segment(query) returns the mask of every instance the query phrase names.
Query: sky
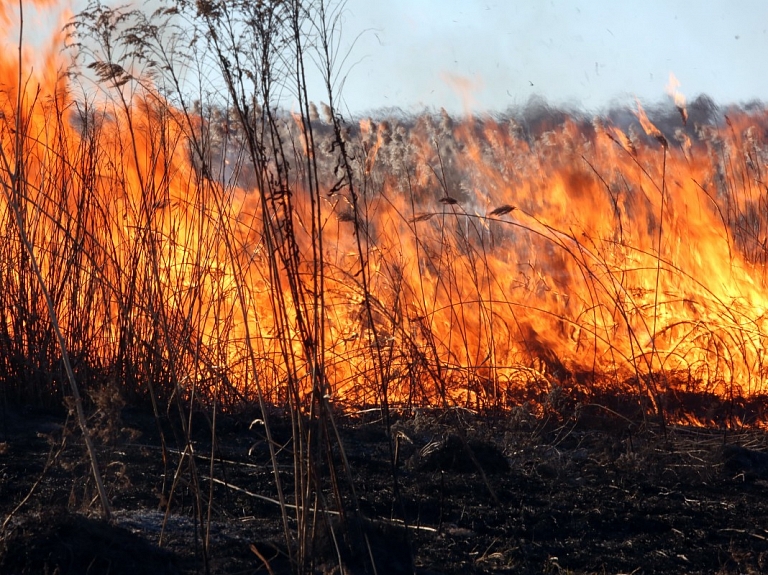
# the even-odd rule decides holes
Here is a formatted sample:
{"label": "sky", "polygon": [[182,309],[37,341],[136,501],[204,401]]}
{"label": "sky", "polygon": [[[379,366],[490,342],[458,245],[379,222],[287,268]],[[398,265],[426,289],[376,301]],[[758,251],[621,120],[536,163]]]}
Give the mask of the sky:
{"label": "sky", "polygon": [[[339,73],[345,77],[341,110],[354,116],[394,107],[409,112],[444,108],[451,112],[498,112],[527,103],[532,96],[540,97],[555,105],[564,105],[595,113],[612,105],[634,105],[635,97],[647,105],[666,101],[671,72],[678,79],[680,92],[690,100],[705,93],[721,105],[768,99],[768,0],[345,0],[340,50],[350,53]],[[86,0],[47,0],[50,11],[65,5],[76,11]],[[324,100],[320,87],[311,92],[311,99]]]}
{"label": "sky", "polygon": [[665,102],[671,72],[680,83],[679,91],[690,99],[705,93],[721,105],[768,98],[768,0],[401,0],[347,0],[343,34],[348,41],[361,34],[352,48],[343,95],[350,112],[358,112],[396,106],[408,111],[444,107],[450,111],[499,111],[526,103],[532,95],[540,96],[553,104],[563,104],[594,112],[613,104],[632,104],[636,98],[649,103]]}

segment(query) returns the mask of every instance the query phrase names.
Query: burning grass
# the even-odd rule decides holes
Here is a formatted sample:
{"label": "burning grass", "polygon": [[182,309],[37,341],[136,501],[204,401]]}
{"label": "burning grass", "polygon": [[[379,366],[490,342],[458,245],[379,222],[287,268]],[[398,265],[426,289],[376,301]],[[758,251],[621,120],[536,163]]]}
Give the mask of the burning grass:
{"label": "burning grass", "polygon": [[[78,91],[76,80],[64,80],[55,60],[21,90],[6,85],[3,102],[4,234],[0,273],[3,290],[0,380],[8,399],[58,402],[63,393],[60,349],[11,206],[16,204],[80,381],[87,386],[116,380],[127,396],[196,397],[226,404],[304,402],[314,391],[342,406],[374,405],[512,407],[522,390],[560,385],[598,394],[607,388],[646,397],[657,412],[667,394],[697,393],[748,400],[764,393],[765,289],[765,110],[720,110],[699,99],[688,117],[661,113],[649,137],[638,131],[641,122],[618,112],[592,121],[534,106],[502,117],[454,119],[445,114],[346,122],[334,113],[322,121],[307,103],[307,113],[285,114],[266,99],[255,106],[238,100],[225,107],[173,92],[175,73],[148,62],[151,54],[182,58],[162,51],[145,15],[92,8],[77,20],[78,39],[91,41],[72,77],[84,81],[83,70],[95,70],[98,96]],[[250,86],[253,96],[268,97],[267,85],[240,85],[228,77],[233,98]],[[154,14],[168,29],[178,14]],[[8,57],[2,66],[12,72],[19,64]],[[643,126],[654,126],[640,109]]]}
{"label": "burning grass", "polygon": [[[762,392],[762,316],[761,253],[754,248],[762,226],[759,205],[726,193],[731,178],[716,187],[720,162],[692,174],[685,155],[638,142],[635,155],[622,151],[608,136],[568,123],[533,139],[491,144],[508,126],[495,121],[472,121],[434,147],[397,157],[398,149],[430,140],[433,118],[422,117],[398,140],[365,157],[370,170],[359,175],[366,190],[360,214],[344,211],[350,202],[341,189],[323,197],[325,370],[330,395],[343,403],[380,403],[382,391],[370,373],[377,369],[374,347],[386,354],[389,401],[413,404],[508,405],[507,396],[539,382],[562,383],[578,373],[592,373],[592,387],[627,381],[632,374],[641,388],[652,387],[653,378],[720,395],[750,396]],[[251,190],[217,187],[184,162],[187,151],[177,132],[175,150],[160,162],[169,171],[153,175],[149,195],[110,173],[127,142],[82,141],[63,116],[53,116],[59,128],[78,145],[77,154],[98,150],[106,171],[85,179],[69,164],[52,167],[42,150],[26,156],[32,172],[51,174],[50,181],[37,182],[23,198],[29,233],[38,252],[74,357],[87,381],[110,375],[124,382],[127,391],[141,391],[147,377],[167,392],[196,385],[209,397],[215,388],[243,401],[252,400],[257,379],[271,402],[285,401],[288,376],[268,298],[274,290],[260,226],[264,224]],[[7,225],[5,278],[7,295],[5,383],[18,395],[55,393],[58,355],[39,292],[24,265],[23,247]],[[313,277],[300,189],[294,192],[299,282]],[[662,222],[653,213],[661,208],[660,187],[654,185],[655,162],[669,163],[664,178],[675,179],[678,195],[669,190]],[[356,227],[364,239],[370,291],[364,293],[352,239]],[[251,343],[258,351],[259,371],[250,371],[243,324],[250,324]],[[122,131],[117,120],[102,119],[94,135]],[[170,116],[154,119],[158,137],[168,138]],[[498,157],[516,146],[528,147],[502,164]],[[279,295],[290,316],[295,305],[286,289]],[[600,169],[608,152],[625,164]],[[287,327],[293,351],[299,351],[295,324]],[[583,149],[569,151],[575,131]],[[552,154],[551,166],[539,166],[543,153]],[[179,345],[175,360],[163,347]],[[442,162],[451,169],[440,175],[436,170]],[[403,162],[415,163],[398,177]],[[709,152],[703,143],[690,154]],[[175,380],[169,368],[179,360]],[[235,283],[248,289],[238,297]],[[244,313],[236,298],[245,298]]]}

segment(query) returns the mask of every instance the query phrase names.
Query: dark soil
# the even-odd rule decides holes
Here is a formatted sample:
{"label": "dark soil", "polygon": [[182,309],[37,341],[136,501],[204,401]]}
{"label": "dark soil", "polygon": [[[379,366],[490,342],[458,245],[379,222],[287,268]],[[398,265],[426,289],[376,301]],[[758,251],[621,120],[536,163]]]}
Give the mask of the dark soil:
{"label": "dark soil", "polygon": [[[392,431],[398,481],[395,485],[387,435],[376,412],[338,416],[339,428],[358,502],[356,514],[319,520],[309,563],[314,573],[350,573],[368,573],[373,556],[378,573],[462,574],[483,573],[629,573],[640,574],[767,573],[768,565],[768,437],[760,431],[725,431],[672,427],[664,435],[658,427],[606,414],[536,418],[521,408],[511,413],[478,415],[464,410],[413,413],[395,420]],[[0,525],[0,573],[101,574],[290,573],[280,507],[270,500],[278,498],[262,425],[252,415],[218,417],[215,457],[211,467],[211,427],[205,415],[192,418],[194,458],[180,456],[184,450],[180,427],[165,417],[159,424],[148,410],[122,409],[119,418],[92,418],[101,465],[115,516],[111,523],[102,519],[81,438],[73,423],[59,414],[19,408],[0,410]],[[294,497],[289,420],[272,413],[272,427],[288,504]],[[288,529],[296,529],[295,511],[288,509]],[[337,480],[343,483],[347,473],[339,464]],[[160,429],[167,443],[164,462]]]}

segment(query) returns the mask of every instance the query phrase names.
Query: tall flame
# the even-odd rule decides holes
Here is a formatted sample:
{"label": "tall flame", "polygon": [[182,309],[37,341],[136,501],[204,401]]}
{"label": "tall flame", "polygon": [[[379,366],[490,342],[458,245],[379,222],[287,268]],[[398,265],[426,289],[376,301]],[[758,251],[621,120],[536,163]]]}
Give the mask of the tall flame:
{"label": "tall flame", "polygon": [[[678,126],[677,136],[663,134],[638,105],[637,118],[650,139],[604,119],[591,124],[572,119],[529,133],[513,119],[453,119],[446,115],[363,123],[346,133],[359,201],[335,183],[336,136],[323,122],[286,114],[281,130],[295,142],[296,163],[311,154],[321,165],[323,205],[315,206],[298,178],[291,191],[296,211],[285,215],[299,241],[302,278],[323,274],[323,366],[330,396],[345,403],[409,402],[427,404],[507,405],[523,391],[566,381],[592,389],[608,386],[657,394],[678,389],[712,392],[721,396],[749,396],[765,392],[767,317],[765,273],[768,225],[764,185],[766,115],[762,111],[729,115],[727,125]],[[298,297],[279,279],[265,234],[263,208],[233,122],[225,115],[177,109],[145,81],[130,94],[115,74],[103,74],[103,82],[124,97],[97,104],[77,97],[54,56],[38,71],[40,91],[28,81],[21,109],[16,106],[18,60],[0,53],[0,72],[6,80],[1,102],[2,184],[21,209],[74,354],[86,364],[127,377],[154,379],[170,372],[184,374],[173,385],[252,399],[257,385],[269,401],[284,401],[290,378],[307,377],[314,368],[303,359],[299,328],[276,314],[274,293],[295,319]],[[9,303],[35,313],[21,317],[9,308],[0,317],[8,373],[14,356],[36,353],[29,328],[46,315],[36,302],[17,234],[9,223],[4,228],[0,280]],[[194,153],[192,137],[197,131],[211,137],[209,155]],[[321,210],[323,251],[313,242],[312,210]],[[288,331],[295,343],[291,357],[279,346],[279,334]],[[0,217],[10,223],[9,201],[1,199]]]}

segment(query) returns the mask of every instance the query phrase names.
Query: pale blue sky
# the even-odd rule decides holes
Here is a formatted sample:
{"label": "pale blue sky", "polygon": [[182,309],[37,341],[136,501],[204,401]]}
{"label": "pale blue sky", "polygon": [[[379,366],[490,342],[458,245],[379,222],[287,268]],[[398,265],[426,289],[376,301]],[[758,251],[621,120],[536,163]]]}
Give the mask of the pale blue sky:
{"label": "pale blue sky", "polygon": [[[504,111],[507,107],[524,104],[532,95],[544,96],[551,104],[567,104],[593,112],[612,104],[632,104],[635,97],[650,103],[665,101],[669,74],[674,73],[689,100],[704,92],[721,105],[757,99],[768,100],[768,0],[346,0],[342,44],[345,49],[357,38],[343,71],[347,77],[343,94],[344,112],[361,114],[385,107],[399,107],[408,112],[417,112],[426,107],[460,113],[467,104],[474,111]],[[83,6],[85,0],[61,1],[60,6]],[[319,86],[309,97],[317,101],[325,99]],[[29,31],[29,36],[39,35],[38,29]]]}
{"label": "pale blue sky", "polygon": [[472,107],[476,110],[504,110],[507,106],[525,103],[532,94],[543,96],[552,103],[567,103],[594,111],[613,102],[632,102],[635,96],[650,102],[664,101],[670,72],[681,82],[680,91],[690,99],[705,92],[720,104],[768,98],[768,0],[507,0],[348,0],[345,31],[349,38],[366,29],[354,48],[352,60],[359,61],[349,72],[344,95],[351,112],[396,105],[412,112],[426,106],[462,110],[462,97],[446,78],[458,76],[470,80]]}

